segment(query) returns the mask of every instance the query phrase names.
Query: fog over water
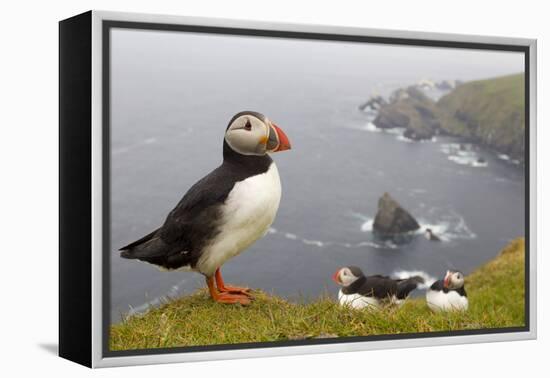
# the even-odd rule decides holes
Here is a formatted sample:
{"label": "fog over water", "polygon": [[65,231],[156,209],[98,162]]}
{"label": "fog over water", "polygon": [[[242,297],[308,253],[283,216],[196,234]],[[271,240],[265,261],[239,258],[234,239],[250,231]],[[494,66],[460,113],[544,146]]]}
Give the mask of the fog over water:
{"label": "fog over water", "polygon": [[[269,233],[241,255],[224,265],[223,272],[227,282],[263,289],[293,300],[307,300],[327,291],[334,295],[337,290],[329,278],[338,267],[351,264],[360,266],[367,274],[394,274],[417,270],[429,277],[441,276],[448,267],[458,268],[467,273],[494,256],[511,239],[524,234],[524,170],[490,151],[472,148],[473,160],[459,154],[456,138],[438,137],[432,142],[412,143],[396,134],[376,131],[358,108],[372,94],[388,95],[392,90],[424,80],[460,79],[466,81],[524,71],[523,54],[516,53],[299,40],[116,29],[112,30],[111,71],[111,207],[111,311],[113,323],[132,308],[142,310],[148,301],[156,305],[161,297],[187,295],[205,284],[203,277],[196,273],[162,272],[146,263],[121,259],[115,250],[157,228],[191,185],[221,163],[223,134],[230,118],[242,109],[263,112],[288,134],[293,150],[273,155],[281,177],[283,192],[279,213]],[[387,190],[426,227],[430,227],[444,239],[442,243],[429,242],[420,235],[405,247],[374,240],[371,228],[379,197]],[[476,157],[483,157],[488,164],[475,165]]]}

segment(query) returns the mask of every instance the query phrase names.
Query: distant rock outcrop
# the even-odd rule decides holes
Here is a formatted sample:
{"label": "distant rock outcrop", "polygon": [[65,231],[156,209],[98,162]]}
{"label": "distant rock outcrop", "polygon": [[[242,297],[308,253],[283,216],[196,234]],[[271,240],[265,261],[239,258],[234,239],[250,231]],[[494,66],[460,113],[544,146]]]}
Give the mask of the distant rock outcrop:
{"label": "distant rock outcrop", "polygon": [[386,100],[381,96],[377,95],[375,96],[371,96],[368,101],[367,101],[359,106],[359,109],[365,113],[369,113],[377,111],[383,106],[387,105],[387,104]]}
{"label": "distant rock outcrop", "polygon": [[395,200],[387,193],[386,193],[378,200],[378,209],[373,226],[373,231],[383,236],[392,236],[418,230],[420,226],[416,219]]}
{"label": "distant rock outcrop", "polygon": [[390,97],[390,103],[381,107],[376,118],[373,122],[377,127],[382,129],[401,128],[405,129],[404,136],[410,139],[417,140],[431,139],[440,129],[439,117],[435,102],[422,93],[417,87],[411,86],[406,89],[396,90]]}

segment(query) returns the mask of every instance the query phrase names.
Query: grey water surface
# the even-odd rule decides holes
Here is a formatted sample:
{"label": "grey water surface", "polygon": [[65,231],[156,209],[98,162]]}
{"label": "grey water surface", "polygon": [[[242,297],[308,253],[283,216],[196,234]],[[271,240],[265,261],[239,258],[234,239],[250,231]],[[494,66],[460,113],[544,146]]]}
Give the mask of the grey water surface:
{"label": "grey water surface", "polygon": [[[452,266],[467,273],[494,257],[509,240],[524,234],[524,170],[490,151],[474,148],[472,156],[461,156],[454,139],[441,136],[430,142],[412,143],[396,133],[379,132],[357,107],[372,94],[388,95],[392,90],[427,78],[472,80],[523,71],[522,54],[454,49],[405,47],[350,43],[206,35],[177,32],[141,31],[116,29],[112,32],[111,87],[111,322],[118,322],[124,314],[140,311],[164,297],[187,295],[205,284],[202,276],[189,272],[162,272],[143,262],[120,259],[117,249],[157,228],[191,185],[221,163],[223,134],[231,115],[245,109],[263,112],[287,133],[294,149],[273,155],[281,176],[283,192],[279,213],[269,233],[244,253],[223,266],[225,281],[266,290],[293,300],[306,301],[327,292],[334,296],[337,290],[329,278],[339,266],[358,265],[367,273],[395,274],[418,271],[433,279]],[[410,244],[400,246],[375,240],[370,232],[378,198],[387,190],[426,227],[430,227],[444,239],[441,243],[428,242],[420,233]],[[483,157],[488,164],[475,164],[476,157]]]}

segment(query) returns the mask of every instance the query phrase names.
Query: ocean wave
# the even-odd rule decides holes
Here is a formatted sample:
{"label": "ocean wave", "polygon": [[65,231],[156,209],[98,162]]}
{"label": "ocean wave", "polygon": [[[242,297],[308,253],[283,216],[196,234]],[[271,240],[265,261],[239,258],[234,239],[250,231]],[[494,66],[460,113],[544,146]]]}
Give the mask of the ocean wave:
{"label": "ocean wave", "polygon": [[461,165],[471,166],[472,167],[487,167],[488,165],[487,161],[485,160],[480,159],[477,155],[469,156],[452,155],[448,156],[449,160]]}
{"label": "ocean wave", "polygon": [[381,133],[400,136],[404,133],[406,129],[398,127],[394,128],[380,128],[376,126],[373,122],[369,121],[364,125],[357,128],[361,130],[365,131],[377,133]]}
{"label": "ocean wave", "polygon": [[407,143],[411,143],[415,142],[414,140],[407,137],[402,134],[400,135],[398,135],[396,139],[399,141]]}
{"label": "ocean wave", "polygon": [[369,121],[364,125],[358,127],[359,130],[376,133],[381,133],[391,135],[395,135],[397,140],[401,142],[411,143],[416,142],[437,142],[437,138],[435,136],[429,139],[417,140],[412,139],[405,136],[404,134],[406,130],[405,128],[396,127],[394,128],[380,128],[376,126],[373,122]]}
{"label": "ocean wave", "polygon": [[[475,239],[477,236],[468,226],[464,218],[453,210],[433,208],[428,211],[429,219],[421,217],[417,219],[421,227],[410,235],[415,236],[420,236],[424,234],[428,228],[444,242],[448,242],[460,239]],[[310,246],[319,248],[336,247],[351,249],[370,247],[377,249],[397,249],[401,246],[390,239],[386,240],[379,240],[374,238],[373,231],[374,218],[363,214],[353,212],[350,214],[361,222],[359,229],[362,232],[368,234],[367,240],[352,242],[328,240],[320,240],[303,237],[294,233],[278,230],[272,227],[268,230],[267,234],[275,235]]]}
{"label": "ocean wave", "polygon": [[444,143],[439,146],[441,152],[445,153],[446,154],[450,154],[456,151],[460,150],[460,146],[462,146],[458,143]]}
{"label": "ocean wave", "polygon": [[334,247],[340,247],[350,249],[355,249],[365,247],[371,247],[377,249],[395,249],[399,247],[390,240],[386,241],[377,241],[367,240],[354,243],[337,241],[326,241],[304,238],[293,233],[280,231],[272,227],[268,230],[267,234],[276,235],[283,237],[287,239],[299,242],[305,245],[312,246],[319,248],[323,248],[331,246]]}
{"label": "ocean wave", "polygon": [[440,151],[447,155],[448,160],[460,165],[468,166],[473,167],[487,167],[488,165],[487,161],[483,158],[479,156],[477,152],[474,149],[472,144],[447,143],[440,145]]}
{"label": "ocean wave", "polygon": [[112,154],[115,155],[126,153],[134,149],[148,145],[153,144],[157,142],[157,138],[151,137],[139,142],[129,145],[116,148],[112,149]]}

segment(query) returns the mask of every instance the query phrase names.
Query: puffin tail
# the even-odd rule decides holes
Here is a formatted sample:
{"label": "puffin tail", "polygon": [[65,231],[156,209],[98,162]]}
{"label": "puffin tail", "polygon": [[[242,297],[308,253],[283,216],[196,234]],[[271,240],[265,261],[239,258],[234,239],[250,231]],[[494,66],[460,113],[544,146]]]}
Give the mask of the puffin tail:
{"label": "puffin tail", "polygon": [[154,236],[156,236],[158,229],[145,236],[140,239],[129,244],[119,249],[121,258],[130,259],[139,259],[148,256],[157,254],[155,252],[158,248],[157,244],[158,238]]}
{"label": "puffin tail", "polygon": [[422,277],[418,276],[413,276],[406,279],[399,280],[397,284],[397,295],[396,295],[398,299],[404,299],[414,290],[421,284],[422,284],[426,281]]}

